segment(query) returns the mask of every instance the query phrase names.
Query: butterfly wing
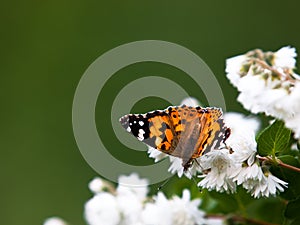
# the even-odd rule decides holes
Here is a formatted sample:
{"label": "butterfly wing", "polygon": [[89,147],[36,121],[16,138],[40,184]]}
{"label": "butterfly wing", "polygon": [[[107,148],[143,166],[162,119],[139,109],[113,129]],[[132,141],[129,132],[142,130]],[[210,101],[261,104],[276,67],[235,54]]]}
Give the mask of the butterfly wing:
{"label": "butterfly wing", "polygon": [[202,108],[203,115],[200,122],[201,124],[201,129],[198,141],[193,156],[192,154],[192,158],[197,158],[206,153],[207,153],[213,149],[219,149],[229,135],[228,133],[229,129],[226,127],[222,118],[222,113],[221,109],[217,108]]}
{"label": "butterfly wing", "polygon": [[160,111],[156,110],[158,111],[151,112],[144,114],[132,114],[126,115],[120,118],[120,122],[123,127],[129,132],[134,135],[137,139],[152,147],[165,153],[171,155],[173,147],[172,146],[173,144],[174,134],[172,130],[168,113],[164,110]]}
{"label": "butterfly wing", "polygon": [[164,110],[151,112],[144,114],[131,114],[124,116],[120,119],[121,124],[126,130],[134,135],[137,139],[154,148],[167,154],[182,158],[184,166],[186,164],[192,159],[197,158],[213,149],[218,149],[225,140],[227,134],[227,130],[221,117],[222,113],[221,109],[217,108],[187,107],[189,106],[181,105],[183,106],[171,106]]}

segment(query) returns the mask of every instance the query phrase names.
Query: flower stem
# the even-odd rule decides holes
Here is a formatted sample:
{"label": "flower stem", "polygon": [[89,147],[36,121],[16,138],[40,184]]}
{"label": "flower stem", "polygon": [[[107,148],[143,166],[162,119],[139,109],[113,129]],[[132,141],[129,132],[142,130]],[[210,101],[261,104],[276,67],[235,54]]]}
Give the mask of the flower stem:
{"label": "flower stem", "polygon": [[278,224],[271,223],[264,221],[258,220],[249,218],[245,218],[237,216],[232,218],[236,220],[236,221],[240,221],[238,220],[248,222],[253,224],[264,225],[280,225]]}
{"label": "flower stem", "polygon": [[300,168],[284,163],[279,159],[276,158],[276,159],[273,159],[269,157],[265,157],[257,156],[258,159],[262,161],[270,162],[274,163],[274,160],[276,161],[275,163],[279,166],[295,171],[300,173]]}
{"label": "flower stem", "polygon": [[264,68],[269,70],[280,77],[285,79],[286,80],[290,81],[291,83],[295,83],[295,79],[291,77],[291,73],[290,75],[289,71],[283,71],[283,73],[282,73],[276,69],[275,69],[267,64],[265,61],[258,59],[251,59],[255,62]]}
{"label": "flower stem", "polygon": [[278,224],[272,223],[255,219],[253,219],[236,215],[234,215],[228,218],[228,216],[216,214],[207,214],[206,217],[209,218],[227,219],[228,219],[232,221],[239,222],[247,222],[252,224],[265,225],[280,225]]}
{"label": "flower stem", "polygon": [[300,168],[292,166],[288,164],[284,163],[280,160],[278,158],[277,162],[278,160],[278,165],[283,167],[289,169],[293,170],[297,172],[300,172]]}

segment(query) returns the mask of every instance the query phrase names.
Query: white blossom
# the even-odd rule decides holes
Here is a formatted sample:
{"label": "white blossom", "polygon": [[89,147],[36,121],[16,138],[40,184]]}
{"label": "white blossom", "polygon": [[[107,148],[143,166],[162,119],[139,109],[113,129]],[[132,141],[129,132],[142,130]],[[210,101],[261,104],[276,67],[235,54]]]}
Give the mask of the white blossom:
{"label": "white blossom", "polygon": [[295,58],[297,56],[295,48],[292,48],[289,46],[285,47],[283,47],[276,52],[275,52],[274,56],[275,54],[274,62],[275,66],[283,68],[288,68],[292,69],[295,68],[296,61]]}
{"label": "white blossom", "polygon": [[163,193],[159,192],[155,199],[154,203],[147,203],[144,210],[142,214],[143,222],[146,225],[185,225],[204,224],[205,221],[204,216],[204,212],[198,209],[200,203],[199,199],[194,200],[190,201],[190,193],[188,190],[183,191],[182,199],[176,196],[172,199],[168,200]]}
{"label": "white blossom", "polygon": [[137,196],[137,198],[142,200],[146,198],[148,191],[148,187],[149,183],[147,179],[142,179],[135,173],[133,173],[128,176],[121,175],[118,180],[117,194],[122,195],[129,195],[133,194]]}
{"label": "white blossom", "polygon": [[239,55],[241,56],[237,56],[227,59],[226,62],[226,69],[227,77],[234,86],[237,87],[239,83],[240,78],[240,74],[241,68],[243,64],[246,60],[247,59],[245,55]]}
{"label": "white blossom", "polygon": [[198,177],[205,177],[197,185],[201,187],[210,190],[215,190],[219,192],[235,192],[236,188],[236,184],[228,176],[234,171],[236,166],[234,161],[229,157],[228,149],[222,149],[220,150],[213,150],[205,155],[201,156],[199,160],[203,170],[207,170],[210,171],[206,174],[201,175]]}
{"label": "white blossom", "polygon": [[168,155],[150,146],[146,146],[148,147],[148,153],[150,158],[154,158],[154,162],[157,162],[167,157],[168,157]]}
{"label": "white blossom", "polygon": [[121,213],[118,204],[117,199],[111,194],[106,192],[102,192],[97,194],[85,204],[85,217],[89,225],[117,225],[120,223],[121,219]]}
{"label": "white blossom", "polygon": [[250,180],[256,180],[258,183],[262,181],[263,177],[264,176],[261,167],[256,163],[251,164],[253,165],[247,165],[241,164],[240,167],[236,168],[236,170],[231,173],[230,178],[232,178],[233,181],[237,182],[237,185],[240,185],[245,183],[249,181]]}
{"label": "white blossom", "polygon": [[300,139],[300,78],[299,80],[291,90],[290,96],[284,100],[280,106],[282,107],[278,107],[278,110],[282,111],[284,115],[283,119],[285,122],[286,127],[289,128],[294,131],[294,136],[296,139]]}
{"label": "white blossom", "polygon": [[193,163],[192,164],[188,169],[188,171],[184,172],[184,168],[182,165],[182,159],[177,157],[171,156],[169,156],[170,162],[171,164],[168,170],[170,172],[173,174],[177,173],[178,177],[182,177],[182,175],[184,175],[188,178],[191,179],[192,177],[193,176],[197,174],[197,172],[201,170],[200,166],[199,168],[199,163],[194,162],[198,159],[194,159]]}
{"label": "white blossom", "polygon": [[[148,179],[141,179],[137,174],[133,173],[127,176],[123,175],[119,177],[118,182],[119,182],[118,186],[116,190],[109,189],[112,193],[105,192],[101,185],[107,181],[96,178],[89,184],[90,188],[96,195],[86,203],[85,208],[85,216],[87,221],[89,225],[114,224],[122,225],[141,224],[141,213],[143,209],[143,203],[147,197],[148,189],[147,185],[149,184]],[[98,190],[102,190],[100,192],[96,192],[93,190]]]}
{"label": "white blossom", "polygon": [[252,165],[254,162],[257,151],[257,144],[255,140],[255,136],[254,131],[249,130],[245,129],[244,132],[240,132],[240,133],[233,132],[231,136],[226,140],[226,144],[233,150],[233,152],[230,156],[236,163],[240,163],[247,162],[248,165]]}
{"label": "white blossom", "polygon": [[184,173],[184,167],[182,165],[182,159],[177,157],[171,156],[169,156],[170,162],[171,164],[168,170],[170,172],[173,174],[177,173],[178,177],[182,177],[182,176]]}
{"label": "white blossom", "polygon": [[263,175],[261,180],[255,179],[249,179],[247,180],[243,183],[243,187],[248,190],[251,194],[253,196],[256,198],[264,197],[275,196],[277,192],[282,192],[284,191],[284,187],[287,187],[288,183],[285,182],[274,176],[269,172],[268,171],[267,175]]}
{"label": "white blossom", "polygon": [[[230,165],[229,169],[221,169],[218,170],[213,166],[207,176],[198,184],[200,185],[209,189],[209,190],[213,189],[222,192],[227,190],[221,188],[223,184],[222,179],[226,180],[229,185],[233,182],[238,185],[242,185],[246,189],[256,198],[263,197],[263,196],[267,197],[270,195],[275,195],[277,191],[284,191],[283,187],[286,187],[287,183],[274,176],[265,167],[265,173],[260,165],[260,162],[256,159],[257,151],[257,144],[255,140],[255,133],[260,125],[256,118],[247,118],[238,114],[229,113],[224,115],[225,124],[231,129],[231,134],[226,141],[227,146],[231,148],[233,152],[231,154],[227,154],[230,160],[223,155],[219,161],[224,162],[225,168],[226,168]],[[214,162],[207,160],[208,165]],[[222,154],[226,154],[225,150]],[[222,155],[220,151],[218,155]],[[231,159],[231,163],[229,163]]]}
{"label": "white blossom", "polygon": [[193,97],[188,97],[186,98],[181,101],[181,105],[185,105],[195,107],[200,105],[199,101],[195,98]]}
{"label": "white blossom", "polygon": [[225,125],[231,129],[231,137],[232,135],[234,136],[237,134],[243,133],[245,130],[245,129],[253,131],[254,131],[255,134],[258,130],[260,126],[260,121],[256,118],[252,116],[249,116],[247,117],[243,114],[235,112],[225,112],[223,118],[224,116],[224,119]]}
{"label": "white blossom", "polygon": [[231,149],[232,147],[233,153],[229,156],[237,163],[243,163],[244,161],[248,161],[248,165],[252,165],[254,161],[255,157],[257,144],[255,140],[255,133],[259,130],[260,123],[258,119],[254,117],[247,117],[242,114],[234,112],[229,112],[224,114],[224,121],[227,127],[229,127],[231,131],[230,135],[226,141],[226,143]]}
{"label": "white blossom", "polygon": [[105,189],[113,189],[113,186],[108,182],[98,177],[95,178],[91,181],[89,182],[88,186],[89,188],[94,194],[102,192]]}
{"label": "white blossom", "polygon": [[162,192],[153,197],[153,201],[149,201],[144,193],[142,194],[134,189],[148,183],[146,179],[140,179],[137,174],[132,174],[128,176],[120,176],[118,180],[126,184],[131,183],[135,184],[135,186],[118,186],[114,194],[102,191],[95,194],[96,195],[85,204],[85,216],[89,225],[159,225],[171,225],[220,224],[220,220],[218,221],[204,218],[205,214],[203,211],[198,208],[201,202],[200,199],[191,200],[191,195],[188,190],[184,190],[181,198],[176,196],[168,200]]}
{"label": "white blossom", "polygon": [[[264,113],[269,116],[271,116],[284,121],[287,128],[290,128],[294,133],[294,137],[299,140],[300,136],[300,77],[291,70],[295,68],[295,62],[296,53],[294,48],[288,47],[284,47],[274,53],[264,53],[258,49],[259,54],[248,53],[244,55],[231,58],[227,60],[226,68],[227,76],[231,83],[237,88],[240,93],[237,99],[243,106],[246,109],[254,113]],[[271,57],[273,64],[270,65],[271,62],[267,61]]]}
{"label": "white blossom", "polygon": [[42,224],[45,225],[67,225],[67,223],[65,221],[58,217],[51,217],[47,219],[46,219],[44,223]]}
{"label": "white blossom", "polygon": [[122,219],[122,224],[126,225],[137,224],[142,221],[141,220],[141,215],[143,208],[143,202],[147,198],[141,199],[135,194],[133,193],[127,193],[125,194],[121,193],[123,194],[118,194],[116,197],[119,209],[121,210],[123,221]]}

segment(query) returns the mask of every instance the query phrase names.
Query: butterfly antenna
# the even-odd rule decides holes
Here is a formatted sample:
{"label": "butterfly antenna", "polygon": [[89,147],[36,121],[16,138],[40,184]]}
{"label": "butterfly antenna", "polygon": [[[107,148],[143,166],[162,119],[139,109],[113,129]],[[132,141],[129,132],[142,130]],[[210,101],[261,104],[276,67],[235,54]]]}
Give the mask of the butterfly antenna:
{"label": "butterfly antenna", "polygon": [[201,170],[202,172],[203,170],[203,168],[199,162],[195,159],[196,160],[194,160]]}

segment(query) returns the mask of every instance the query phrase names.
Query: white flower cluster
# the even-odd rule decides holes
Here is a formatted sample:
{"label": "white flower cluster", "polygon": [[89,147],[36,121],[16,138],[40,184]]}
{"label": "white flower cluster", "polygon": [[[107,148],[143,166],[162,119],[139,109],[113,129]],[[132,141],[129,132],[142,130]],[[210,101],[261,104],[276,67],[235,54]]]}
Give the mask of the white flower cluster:
{"label": "white flower cluster", "polygon": [[128,176],[121,176],[119,179],[119,186],[114,190],[104,191],[103,181],[99,182],[101,178],[95,178],[90,184],[91,191],[95,194],[85,205],[85,217],[89,225],[192,225],[209,224],[222,225],[222,219],[208,219],[204,218],[204,212],[198,208],[201,202],[200,199],[191,200],[190,192],[188,190],[184,190],[181,198],[176,196],[171,199],[167,199],[165,195],[161,192],[157,192],[159,193],[151,199],[147,197],[148,191],[147,187],[148,183],[146,179],[140,179],[137,174],[132,174]]}
{"label": "white flower cluster", "polygon": [[207,170],[209,173],[199,176],[204,178],[198,185],[211,191],[214,189],[220,192],[236,192],[236,185],[241,185],[256,198],[263,197],[268,197],[271,195],[275,195],[279,191],[284,191],[283,187],[287,187],[287,183],[272,175],[267,166],[262,166],[260,161],[256,158],[257,154],[257,144],[255,140],[255,131],[257,131],[259,123],[253,118],[246,118],[236,113],[226,113],[224,116],[225,124],[231,128],[231,134],[226,142],[227,146],[230,147],[232,152],[229,152],[228,149],[214,150],[200,157],[200,165],[202,166],[202,170]]}
{"label": "white flower cluster", "polygon": [[[225,144],[232,149],[232,153],[226,148],[218,150],[213,150],[197,159],[194,159],[199,163],[193,163],[191,168],[184,174],[182,163],[182,159],[165,154],[152,148],[148,148],[149,156],[155,159],[155,162],[167,157],[168,157],[171,163],[168,171],[174,174],[175,172],[180,178],[183,174],[190,178],[200,172],[199,178],[203,178],[198,184],[201,188],[205,188],[209,190],[215,190],[219,192],[223,192],[232,193],[236,191],[236,186],[241,185],[247,190],[256,198],[263,197],[267,197],[271,195],[275,195],[279,191],[284,191],[283,187],[287,187],[287,183],[279,179],[271,174],[267,167],[262,167],[256,158],[257,152],[257,144],[255,140],[255,134],[258,130],[260,123],[255,117],[246,117],[241,114],[232,112],[224,114],[224,119],[226,126],[231,128],[231,134]],[[199,105],[196,100],[188,98],[181,103],[192,106]]]}
{"label": "white flower cluster", "polygon": [[238,101],[243,105],[245,109],[249,110],[253,113],[263,113],[284,121],[287,128],[292,130],[296,139],[300,139],[300,77],[292,71],[295,69],[296,59],[295,61],[296,54],[295,49],[290,47],[284,47],[274,53],[272,52],[263,52],[260,50],[255,50],[242,55],[227,59],[226,66],[227,77],[230,81],[239,91]]}
{"label": "white flower cluster", "polygon": [[44,225],[68,225],[65,221],[58,217],[51,217],[47,219],[46,219],[43,224]]}

